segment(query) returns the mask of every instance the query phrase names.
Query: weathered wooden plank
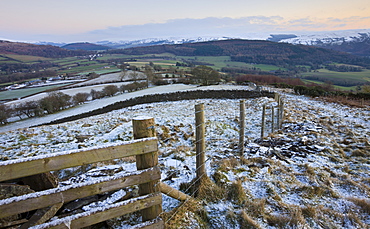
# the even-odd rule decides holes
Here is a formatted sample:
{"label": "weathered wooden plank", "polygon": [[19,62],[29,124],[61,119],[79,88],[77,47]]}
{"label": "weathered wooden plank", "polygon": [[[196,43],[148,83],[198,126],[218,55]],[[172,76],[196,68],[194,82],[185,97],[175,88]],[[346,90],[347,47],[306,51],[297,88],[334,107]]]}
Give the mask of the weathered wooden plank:
{"label": "weathered wooden plank", "polygon": [[68,202],[77,199],[119,189],[130,186],[149,182],[150,181],[160,179],[161,175],[159,168],[150,168],[152,169],[143,170],[132,175],[124,176],[119,177],[115,176],[108,178],[102,182],[96,183],[91,182],[87,183],[82,183],[78,185],[72,185],[39,192],[28,195],[31,198],[24,198],[24,196],[10,198],[4,200],[0,200],[0,218],[10,216],[16,214],[46,207],[59,203]]}
{"label": "weathered wooden plank", "polygon": [[18,220],[9,222],[6,222],[0,223],[0,228],[4,228],[17,225],[24,223],[28,221],[27,219],[22,219]]}
{"label": "weathered wooden plank", "polygon": [[39,156],[17,160],[0,162],[0,181],[5,181],[41,173],[52,171],[98,162],[143,154],[158,151],[157,138],[148,138],[146,139],[134,140],[128,144],[116,145],[104,148],[99,148],[97,147],[88,149],[52,154],[49,156]]}
{"label": "weathered wooden plank", "polygon": [[37,210],[27,222],[21,225],[20,229],[26,229],[32,226],[44,223],[45,222],[52,218],[63,205],[63,203],[59,203],[42,209]]}
{"label": "weathered wooden plank", "polygon": [[114,218],[123,215],[134,212],[153,206],[157,205],[162,203],[162,197],[160,193],[157,193],[153,195],[149,195],[130,200],[124,201],[120,203],[109,206],[106,208],[95,211],[86,212],[63,218],[54,222],[43,224],[37,226],[38,229],[51,228],[60,229],[71,228],[80,228],[88,226]]}

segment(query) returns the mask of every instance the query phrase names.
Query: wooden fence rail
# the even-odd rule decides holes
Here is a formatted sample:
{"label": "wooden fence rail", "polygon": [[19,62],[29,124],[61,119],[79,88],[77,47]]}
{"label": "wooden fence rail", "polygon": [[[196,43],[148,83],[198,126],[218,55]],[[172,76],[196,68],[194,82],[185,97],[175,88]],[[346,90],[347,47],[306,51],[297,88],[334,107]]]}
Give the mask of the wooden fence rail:
{"label": "wooden fence rail", "polygon": [[[117,174],[112,176],[101,178],[97,181],[92,181],[55,188],[0,200],[0,218],[2,218],[58,204],[63,204],[78,199],[90,196],[120,189],[134,185],[142,185],[147,184],[158,186],[161,175],[160,171],[156,166],[159,158],[151,157],[152,159],[157,161],[148,163],[154,165],[143,168],[138,168],[139,171],[127,174]],[[0,162],[0,181],[6,181],[42,173],[109,160],[132,156],[145,155],[152,155],[157,153],[158,146],[156,137],[148,137],[119,144],[114,144],[107,147],[98,147],[82,150],[77,150],[27,158]],[[160,211],[154,215],[148,216],[143,216],[143,220],[149,220],[143,224],[143,228],[164,228],[164,223],[156,217],[161,213],[162,198],[161,194],[158,189],[151,192],[144,193],[140,191],[141,196],[93,210],[56,220],[36,226],[38,228],[81,228],[101,222],[126,214],[155,207]]]}

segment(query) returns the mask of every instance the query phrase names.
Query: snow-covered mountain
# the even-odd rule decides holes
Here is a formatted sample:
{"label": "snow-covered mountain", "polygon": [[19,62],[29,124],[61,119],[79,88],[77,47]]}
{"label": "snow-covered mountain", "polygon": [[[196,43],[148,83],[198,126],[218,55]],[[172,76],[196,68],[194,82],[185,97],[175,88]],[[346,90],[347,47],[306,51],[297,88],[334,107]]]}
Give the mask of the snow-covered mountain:
{"label": "snow-covered mountain", "polygon": [[[325,31],[321,32],[301,32],[269,34],[270,33],[253,34],[253,33],[240,36],[215,36],[193,37],[180,37],[158,38],[151,38],[135,40],[121,40],[115,41],[107,40],[92,42],[93,44],[108,46],[112,48],[126,48],[157,45],[170,44],[177,44],[201,42],[234,39],[261,40],[265,40],[295,44],[310,45],[327,48],[350,53],[362,56],[370,56],[370,29],[360,29],[358,30]],[[65,43],[41,42],[33,42],[36,44],[47,44],[57,46],[67,45]]]}
{"label": "snow-covered mountain", "polygon": [[266,40],[296,44],[311,45],[334,44],[338,45],[344,42],[362,42],[370,37],[370,29],[362,29],[360,30],[350,30],[336,31],[314,32],[307,32],[285,33],[265,35],[265,34],[257,36],[256,35],[250,36],[249,35],[241,36],[203,37],[196,37],[186,38],[182,37],[168,38],[152,38],[129,41],[101,41],[95,42],[96,44],[105,45],[113,47],[132,47],[152,45],[171,44],[176,44],[213,41],[220,40],[233,39]]}
{"label": "snow-covered mountain", "polygon": [[[327,45],[340,45],[344,43],[357,42],[362,42],[370,38],[370,29],[363,29],[361,30],[352,30],[334,31],[316,32],[314,33],[310,32],[298,34],[293,34],[295,35],[286,37],[281,37],[280,42],[283,42],[295,44],[312,45],[316,46]],[[276,35],[271,35],[272,38],[278,36]]]}
{"label": "snow-covered mountain", "polygon": [[263,40],[267,40],[277,42],[281,42],[295,44],[299,44],[316,46],[351,53],[355,55],[366,56],[370,56],[370,29],[363,29],[359,30],[328,31],[322,32],[302,32],[292,33],[272,34],[268,35],[264,34],[256,35],[250,35],[230,37],[206,37],[184,38],[161,38],[145,39],[130,41],[119,41],[115,42],[109,41],[102,41],[96,42],[96,44],[108,46],[115,48],[125,48],[156,45],[171,44],[177,44],[201,42],[234,39]]}
{"label": "snow-covered mountain", "polygon": [[206,37],[184,38],[178,38],[171,37],[173,38],[152,38],[144,39],[129,41],[115,41],[115,42],[107,40],[105,41],[99,41],[94,43],[96,44],[108,46],[115,48],[126,48],[144,46],[158,45],[169,44],[179,44],[188,43],[203,42],[210,41],[225,40],[229,39],[238,38],[239,37]]}

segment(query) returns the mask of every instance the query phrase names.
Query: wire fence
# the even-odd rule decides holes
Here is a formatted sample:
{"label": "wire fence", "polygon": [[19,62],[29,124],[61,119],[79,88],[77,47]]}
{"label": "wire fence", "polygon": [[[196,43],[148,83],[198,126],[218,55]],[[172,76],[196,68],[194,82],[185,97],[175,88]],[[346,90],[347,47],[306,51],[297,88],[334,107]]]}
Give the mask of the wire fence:
{"label": "wire fence", "polygon": [[[228,153],[220,158],[226,158],[232,156],[243,156],[247,151],[244,146],[255,139],[263,139],[267,133],[271,133],[281,128],[283,113],[283,103],[280,94],[273,99],[261,99],[257,102],[256,99],[248,100],[230,100],[228,105],[235,109],[224,109],[215,105],[209,106],[206,104],[195,104],[196,108],[194,114],[196,119],[202,113],[205,117],[200,124],[198,119],[194,122],[195,131],[199,128],[204,128],[205,132],[200,136],[195,136],[195,140],[191,142],[194,146],[205,143],[204,149],[196,149],[196,154],[191,157],[196,158],[195,169],[190,169],[191,173],[190,180],[183,192],[195,199],[200,187],[199,182],[210,173],[211,163],[216,157],[217,152],[227,148]],[[188,198],[178,206],[171,216],[168,217],[165,223],[169,223],[182,207],[186,205],[190,198]],[[182,162],[176,160],[175,170],[166,176],[170,177],[176,176],[181,167]],[[202,161],[198,161],[202,154],[204,154]],[[246,115],[244,109],[250,110]],[[219,130],[210,131],[213,127]],[[208,171],[203,171],[205,167]],[[179,184],[174,184],[179,188]],[[210,104],[212,101],[207,100]],[[227,123],[222,121],[227,120]],[[184,180],[178,179],[182,182]]]}

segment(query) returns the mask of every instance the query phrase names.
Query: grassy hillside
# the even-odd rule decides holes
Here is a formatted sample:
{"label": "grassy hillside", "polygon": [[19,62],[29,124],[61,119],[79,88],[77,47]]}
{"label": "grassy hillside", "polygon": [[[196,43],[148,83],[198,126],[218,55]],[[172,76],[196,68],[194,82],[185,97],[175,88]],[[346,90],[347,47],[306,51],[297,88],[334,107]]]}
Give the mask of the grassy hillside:
{"label": "grassy hillside", "polygon": [[81,55],[85,55],[89,53],[85,51],[74,51],[61,48],[49,45],[37,45],[26,43],[14,42],[4,41],[0,41],[0,54],[12,54],[21,55],[36,56],[50,58],[58,58],[72,56]]}
{"label": "grassy hillside", "polygon": [[322,82],[326,82],[325,81],[333,83],[335,85],[346,87],[350,87],[362,84],[366,84],[370,82],[370,70],[364,70],[360,72],[340,72],[330,71],[326,69],[319,69],[319,70],[311,72],[303,73],[301,74],[304,79]]}
{"label": "grassy hillside", "polygon": [[217,41],[194,43],[190,43],[178,45],[162,45],[146,47],[139,47],[120,50],[112,50],[107,53],[116,53],[132,55],[158,54],[165,53],[170,53],[179,56],[230,56],[231,60],[249,63],[267,64],[271,65],[282,66],[309,65],[310,66],[316,67],[327,62],[335,62],[347,64],[352,64],[370,68],[370,59],[358,57],[348,54],[326,49],[309,46],[280,43],[265,41],[239,40],[225,40],[221,41]]}
{"label": "grassy hillside", "polygon": [[[88,55],[95,52],[69,50],[53,46],[37,45],[4,41],[0,41],[0,83],[11,82],[40,77],[36,75],[39,71],[50,70],[58,74],[76,74],[92,72],[111,72],[107,67],[117,70],[116,66],[126,62],[142,69],[147,65],[154,65],[165,71],[174,72],[181,70],[181,74],[190,73],[192,67],[200,65],[206,65],[233,76],[237,74],[255,74],[274,75],[282,77],[300,77],[306,81],[322,83],[331,82],[335,85],[352,89],[356,86],[369,83],[370,65],[370,59],[326,49],[309,46],[280,43],[265,41],[237,40],[224,40],[211,42],[191,43],[176,45],[161,45],[123,49],[108,50],[91,59]],[[102,49],[105,47],[86,43],[76,43],[65,46],[74,49]],[[332,66],[343,66],[356,68],[360,71],[343,72],[331,71],[322,68],[328,68]]]}

